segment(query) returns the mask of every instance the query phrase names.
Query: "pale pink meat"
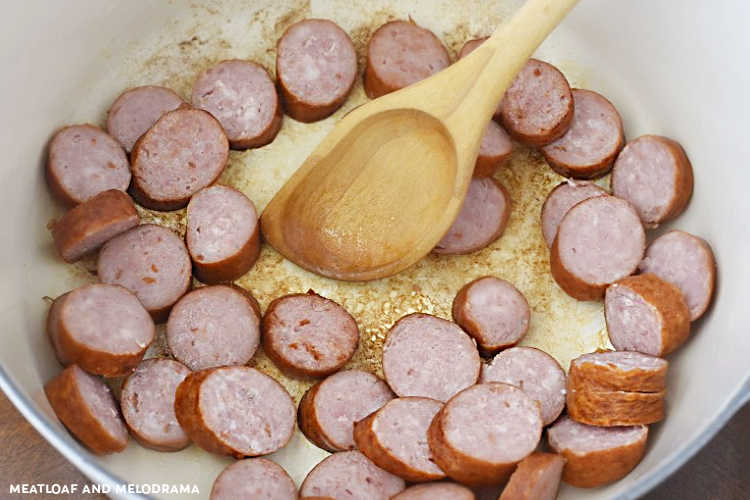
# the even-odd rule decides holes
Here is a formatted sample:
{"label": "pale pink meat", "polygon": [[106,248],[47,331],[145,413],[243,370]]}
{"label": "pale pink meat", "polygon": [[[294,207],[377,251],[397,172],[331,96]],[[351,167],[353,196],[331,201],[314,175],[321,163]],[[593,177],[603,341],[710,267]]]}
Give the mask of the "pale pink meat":
{"label": "pale pink meat", "polygon": [[560,223],[568,210],[581,201],[595,196],[599,196],[607,194],[606,190],[589,181],[575,181],[568,179],[553,189],[548,195],[543,205],[541,215],[541,223],[543,236],[548,247],[552,247]]}

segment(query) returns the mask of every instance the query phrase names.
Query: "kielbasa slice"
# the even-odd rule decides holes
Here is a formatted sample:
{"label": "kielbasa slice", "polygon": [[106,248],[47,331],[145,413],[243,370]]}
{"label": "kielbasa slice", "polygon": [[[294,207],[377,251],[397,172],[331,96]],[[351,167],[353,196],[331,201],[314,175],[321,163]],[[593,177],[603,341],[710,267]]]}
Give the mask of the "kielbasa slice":
{"label": "kielbasa slice", "polygon": [[514,345],[524,336],[528,329],[530,317],[529,305],[522,293],[510,283],[502,279],[491,276],[486,276],[477,279],[463,286],[454,299],[452,307],[452,315],[455,322],[474,338],[482,351],[492,353]]}
{"label": "kielbasa slice", "polygon": [[668,138],[654,135],[644,135],[628,143],[617,157],[612,172],[612,189],[614,195],[627,200],[636,208],[644,224],[648,227],[656,227],[662,222],[675,218],[684,211],[691,197],[693,189],[693,174],[692,167],[685,152],[679,143]]}
{"label": "kielbasa slice", "polygon": [[575,110],[569,129],[561,138],[542,147],[541,151],[552,169],[561,175],[578,179],[588,179],[602,176],[610,170],[617,155],[624,145],[623,126],[618,112],[608,100],[596,92],[575,88],[572,92]]}
{"label": "kielbasa slice", "polygon": [[250,361],[257,349],[260,341],[260,318],[248,293],[236,287],[220,285],[197,288],[183,296],[172,308],[167,322],[166,337],[169,348],[175,358],[194,371],[221,366],[243,365]]}
{"label": "kielbasa slice", "polygon": [[325,118],[337,110],[345,101],[352,89],[357,72],[357,56],[352,42],[347,33],[332,21],[321,19],[306,19],[290,26],[279,40],[277,46],[276,72],[286,113],[297,121],[312,122]]}
{"label": "kielbasa slice", "polygon": [[120,190],[112,189],[100,193],[73,208],[53,224],[51,231],[55,246],[58,252],[66,262],[72,263],[97,249],[108,240],[138,225],[139,219],[135,206],[131,198]]}
{"label": "kielbasa slice", "polygon": [[151,224],[143,224],[124,233],[108,241],[102,248],[98,255],[97,270],[99,279],[105,283],[120,285],[132,291],[157,322],[165,321],[172,306],[189,288],[191,276],[191,267],[188,253],[182,240],[173,232],[167,228]]}
{"label": "kielbasa slice", "polygon": [[569,372],[569,381],[574,387],[585,386],[593,390],[604,391],[658,392],[666,390],[666,375],[669,363],[661,358],[633,351],[602,351],[584,354],[571,361]]}
{"label": "kielbasa slice", "polygon": [[410,482],[419,482],[436,480],[444,478],[445,474],[435,463],[427,443],[427,431],[435,415],[444,404],[434,399],[418,397],[406,397],[391,400],[378,410],[354,425],[354,436],[357,448],[378,466]]}
{"label": "kielbasa slice", "polygon": [[564,371],[556,360],[546,353],[533,347],[514,347],[498,353],[489,363],[483,365],[479,383],[499,382],[515,386],[521,389],[531,398],[538,403],[540,408],[543,424],[547,425],[554,421],[561,413],[565,405],[566,376]]}
{"label": "kielbasa slice", "polygon": [[226,467],[217,477],[213,484],[210,495],[210,500],[258,499],[281,500],[297,500],[297,489],[294,482],[284,469],[276,463],[264,458],[250,458],[235,462]]}
{"label": "kielbasa slice", "polygon": [[428,432],[428,442],[436,464],[451,478],[468,485],[480,485],[501,483],[508,478],[518,462],[534,451],[540,440],[542,424],[538,403],[525,394],[521,389],[505,384],[492,382],[475,385],[462,391],[449,400],[434,418]]}
{"label": "kielbasa slice", "polygon": [[476,497],[472,491],[464,486],[448,482],[439,482],[435,483],[413,485],[392,498],[391,500],[475,500]]}
{"label": "kielbasa slice", "polygon": [[664,391],[653,393],[617,391],[605,391],[587,390],[586,385],[574,387],[569,383],[566,397],[568,415],[573,419],[582,423],[604,427],[638,425],[656,423],[664,418]]}
{"label": "kielbasa slice", "polygon": [[47,330],[59,361],[64,365],[76,364],[87,372],[108,377],[127,375],[139,364],[156,333],[154,323],[135,295],[123,287],[105,284],[90,284],[73,290],[55,300],[49,311],[47,322]]}
{"label": "kielbasa slice", "polygon": [[161,451],[178,451],[189,445],[190,440],[177,421],[174,408],[175,396],[177,387],[191,371],[179,362],[169,359],[152,358],[141,362],[123,383],[120,396],[122,414],[131,433],[140,444],[146,447]]}
{"label": "kielbasa slice", "polygon": [[633,273],[642,259],[645,247],[645,231],[635,209],[627,201],[611,196],[598,196],[579,202],[566,213],[561,222],[551,250],[550,262],[552,274],[558,284],[566,293],[579,300],[601,300],[608,285]]}
{"label": "kielbasa slice", "polygon": [[114,189],[125,191],[131,180],[130,166],[125,152],[117,141],[96,126],[85,124],[64,127],[55,134],[50,143],[46,171],[47,180],[52,192],[62,203],[71,206],[81,203],[106,190]]}
{"label": "kielbasa slice", "polygon": [[557,186],[549,193],[542,207],[541,216],[541,226],[544,239],[548,247],[552,247],[560,223],[568,210],[581,201],[594,197],[608,194],[606,190],[589,181],[575,181],[568,179]]}
{"label": "kielbasa slice", "polygon": [[44,391],[54,412],[67,429],[85,446],[96,454],[107,454],[123,451],[127,445],[128,434],[116,402],[109,388],[103,381],[85,372],[74,363],[44,385]]}
{"label": "kielbasa slice", "polygon": [[450,65],[450,56],[441,41],[430,31],[411,22],[403,21],[392,21],[383,25],[376,30],[368,43],[366,68],[364,78],[364,87],[368,97],[373,99],[408,86],[432,75]]}
{"label": "kielbasa slice", "polygon": [[331,300],[318,295],[311,291],[306,294],[293,294],[278,298],[270,303],[263,318],[262,329],[264,351],[280,369],[296,376],[323,377],[339,370],[352,358],[358,346],[359,340],[359,329],[355,320],[343,307]]}
{"label": "kielbasa slice", "polygon": [[673,230],[662,235],[651,243],[646,251],[645,257],[639,265],[639,270],[644,273],[652,273],[680,289],[690,312],[690,320],[694,321],[704,314],[712,299],[716,278],[716,263],[711,247],[705,240],[683,231]]}
{"label": "kielbasa slice", "polygon": [[627,277],[619,280],[608,287],[605,294],[605,317],[610,340],[617,350],[635,351],[656,356],[663,356],[673,351],[688,339],[690,332],[690,313],[679,288],[650,273]]}
{"label": "kielbasa slice", "polygon": [[359,370],[347,370],[338,372],[315,384],[307,391],[300,402],[298,410],[298,426],[307,438],[319,447],[332,452],[354,449],[355,445],[353,434],[354,423],[382,407],[386,403],[395,397],[393,393],[384,381],[371,373]]}
{"label": "kielbasa slice", "polygon": [[561,455],[550,453],[534,452],[519,463],[509,480],[498,500],[556,500],[565,460]]}
{"label": "kielbasa slice", "polygon": [[421,396],[444,402],[460,391],[476,383],[480,370],[480,358],[475,344],[471,338],[454,323],[427,314],[413,313],[399,319],[389,330],[383,349],[382,366],[385,378],[392,390],[399,396]]}
{"label": "kielbasa slice", "polygon": [[648,427],[644,425],[621,427],[597,427],[576,422],[567,417],[563,417],[547,430],[550,447],[562,455],[567,461],[563,469],[562,481],[577,487],[592,488],[614,482],[626,476],[640,461],[644,455],[648,432]]}
{"label": "kielbasa slice", "polygon": [[138,203],[150,209],[168,211],[185,207],[193,194],[216,181],[224,169],[228,159],[228,145],[227,138],[219,122],[207,112],[198,109],[186,108],[172,111],[165,114],[135,143],[131,156],[134,181],[130,191]]}
{"label": "kielbasa slice", "polygon": [[194,106],[208,112],[216,118],[222,126],[233,149],[244,149],[261,147],[271,142],[275,137],[280,129],[282,121],[282,108],[276,89],[265,68],[251,61],[234,59],[223,61],[202,72],[194,83],[192,91],[192,102]]}
{"label": "kielbasa slice", "polygon": [[500,237],[504,231],[510,215],[511,205],[509,194],[499,181],[491,177],[471,179],[465,199],[457,217],[447,232],[432,251],[438,254],[465,254],[474,252],[484,248],[492,243]]}
{"label": "kielbasa slice", "polygon": [[314,497],[330,497],[339,500],[356,500],[360,499],[379,500],[388,500],[394,495],[404,490],[405,486],[404,480],[376,466],[364,455],[358,451],[346,451],[332,454],[316,465],[308,474],[300,488],[300,494],[301,498]]}
{"label": "kielbasa slice", "polygon": [[136,141],[153,126],[163,114],[188,105],[173,91],[165,87],[149,85],[132,88],[122,93],[114,102],[108,112],[106,127],[109,134],[130,154]]}
{"label": "kielbasa slice", "polygon": [[480,37],[482,38],[473,39],[466,41],[460,50],[458,54],[458,59],[461,59],[466,56],[486,41],[489,37]]}
{"label": "kielbasa slice", "polygon": [[257,370],[246,366],[225,366],[193,372],[178,386],[176,394],[175,411],[178,421],[188,436],[200,447],[213,453],[231,455],[236,458],[269,454],[285,446],[291,438],[295,422],[295,408],[290,395],[277,381]]}

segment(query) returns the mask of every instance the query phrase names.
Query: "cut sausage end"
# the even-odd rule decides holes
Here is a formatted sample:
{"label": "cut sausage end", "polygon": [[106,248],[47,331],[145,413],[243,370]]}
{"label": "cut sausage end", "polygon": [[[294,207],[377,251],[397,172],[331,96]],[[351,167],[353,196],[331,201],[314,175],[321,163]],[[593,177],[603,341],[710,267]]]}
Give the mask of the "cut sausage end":
{"label": "cut sausage end", "polygon": [[227,466],[217,477],[213,484],[210,495],[210,500],[231,500],[239,498],[252,498],[282,500],[297,500],[297,489],[293,481],[283,468],[274,462],[263,458],[252,458],[238,461]]}
{"label": "cut sausage end", "polygon": [[547,246],[551,248],[558,230],[559,225],[566,213],[574,206],[581,201],[594,197],[608,194],[606,190],[589,181],[573,181],[569,179],[557,186],[549,193],[543,205],[541,215],[541,224],[543,236]]}

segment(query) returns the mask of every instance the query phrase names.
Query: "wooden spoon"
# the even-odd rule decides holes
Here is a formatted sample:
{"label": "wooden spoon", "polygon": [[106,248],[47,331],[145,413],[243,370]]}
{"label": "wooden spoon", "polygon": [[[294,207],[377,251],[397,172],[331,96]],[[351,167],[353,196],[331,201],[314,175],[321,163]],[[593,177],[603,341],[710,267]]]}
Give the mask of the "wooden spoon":
{"label": "wooden spoon", "polygon": [[488,40],[466,57],[429,78],[360,106],[344,116],[271,201],[261,216],[261,226],[265,239],[289,260],[315,273],[342,280],[370,280],[392,275],[410,266],[431,251],[457,217],[469,184],[483,133],[505,91],[530,55],[575,4],[578,0],[527,0],[510,21],[500,26]]}

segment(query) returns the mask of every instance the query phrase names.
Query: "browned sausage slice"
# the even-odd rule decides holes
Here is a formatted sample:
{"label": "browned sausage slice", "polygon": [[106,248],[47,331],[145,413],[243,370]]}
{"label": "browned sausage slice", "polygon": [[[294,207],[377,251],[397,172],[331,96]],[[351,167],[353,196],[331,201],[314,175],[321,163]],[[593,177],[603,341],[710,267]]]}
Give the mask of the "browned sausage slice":
{"label": "browned sausage slice", "polygon": [[155,328],[152,319],[134,295],[123,287],[104,284],[92,284],[83,286],[65,294],[56,300],[50,309],[47,322],[47,330],[59,360],[63,365],[76,364],[88,372],[109,377],[126,375],[137,366],[154,338]]}
{"label": "browned sausage slice", "polygon": [[552,247],[560,223],[568,210],[578,203],[589,198],[608,194],[606,190],[589,181],[575,181],[568,179],[557,186],[549,193],[542,207],[541,216],[541,224],[543,236],[548,247]]}
{"label": "browned sausage slice", "polygon": [[219,475],[214,482],[210,494],[210,500],[260,499],[279,500],[297,500],[297,489],[292,479],[281,466],[269,460],[262,458],[251,458],[235,462],[226,467]]}
{"label": "browned sausage slice", "polygon": [[204,283],[211,284],[235,280],[247,272],[257,260],[260,250],[260,238],[258,217],[254,204],[241,192],[231,187],[216,185],[199,190],[191,199],[187,208],[186,244],[194,265],[194,271],[198,279]]}
{"label": "browned sausage slice", "polygon": [[278,298],[270,303],[264,316],[262,326],[264,351],[280,369],[288,373],[299,376],[322,377],[337,371],[349,361],[356,351],[359,341],[359,331],[356,321],[345,309],[335,302],[311,292],[304,294],[293,294]]}
{"label": "browned sausage slice", "polygon": [[308,474],[301,486],[300,491],[300,497],[330,497],[339,500],[387,500],[404,489],[405,483],[402,479],[378,467],[359,451],[347,451],[333,454],[316,465]]}
{"label": "browned sausage slice", "polygon": [[498,500],[556,500],[565,460],[561,455],[550,453],[534,452],[519,463],[509,480]]}
{"label": "browned sausage slice", "polygon": [[536,449],[541,436],[542,422],[538,404],[518,388],[505,384],[493,382],[475,385],[464,390],[449,400],[434,418],[428,432],[428,442],[436,464],[450,477],[461,483],[472,485],[497,484],[507,479],[517,463]]}
{"label": "browned sausage slice", "polygon": [[223,61],[201,73],[193,85],[192,100],[193,105],[210,113],[220,122],[233,149],[243,149],[260,147],[269,143],[274,139],[280,129],[282,120],[282,108],[276,89],[265,68],[253,62],[235,59]]}
{"label": "browned sausage slice", "polygon": [[683,231],[674,230],[660,236],[649,245],[645,257],[638,267],[641,272],[654,274],[678,287],[682,293],[689,309],[691,322],[695,320],[704,314],[712,299],[716,278],[716,263],[711,247],[705,240]]}
{"label": "browned sausage slice", "polygon": [[121,285],[133,292],[157,322],[165,320],[172,306],[187,290],[190,284],[191,274],[190,260],[183,241],[173,232],[167,228],[151,224],[143,224],[124,233],[108,241],[102,248],[98,256],[97,271],[99,279],[105,283]]}
{"label": "browned sausage slice", "polygon": [[539,403],[543,424],[547,425],[554,421],[561,413],[565,405],[566,378],[565,373],[557,361],[545,352],[532,347],[514,347],[498,353],[489,363],[483,365],[479,383],[500,382],[515,386],[521,389],[535,401]]}
{"label": "browned sausage slice", "polygon": [[463,286],[454,299],[452,307],[453,320],[476,340],[481,350],[488,353],[493,353],[516,344],[525,334],[528,329],[530,317],[530,309],[525,297],[510,282],[491,276],[484,276]]}
{"label": "browned sausage slice", "polygon": [[466,56],[486,41],[488,37],[484,37],[480,38],[467,40],[460,50],[458,55],[458,59],[461,59]]}
{"label": "browned sausage slice", "polygon": [[106,128],[109,134],[118,141],[127,152],[131,152],[137,139],[147,132],[162,115],[168,112],[187,105],[177,94],[170,89],[159,86],[148,85],[132,88],[122,93],[114,102],[108,112]]}
{"label": "browned sausage slice", "polygon": [[353,86],[357,72],[357,56],[352,42],[346,32],[333,22],[325,19],[305,19],[287,28],[277,45],[276,72],[286,112],[294,119],[305,122],[317,121],[328,116],[337,110],[345,101]]}
{"label": "browned sausage slice", "polygon": [[424,79],[445,68],[450,64],[450,58],[442,42],[430,31],[418,26],[414,22],[398,21],[391,21],[378,28],[372,36],[368,44],[366,69],[364,79],[365,90],[369,98],[376,98],[407,86]]}
{"label": "browned sausage slice", "polygon": [[566,397],[568,415],[576,421],[587,424],[606,427],[650,424],[662,420],[664,416],[664,391],[655,393],[615,391],[605,391],[587,390],[586,385],[573,387],[569,383]]}
{"label": "browned sausage slice", "polygon": [[110,390],[100,379],[85,372],[76,365],[71,365],[45,384],[44,391],[51,406],[57,416],[65,426],[77,439],[94,453],[105,454],[123,451],[127,445],[128,435],[116,402]]}
{"label": "browned sausage slice", "polygon": [[393,399],[364,419],[354,425],[354,436],[357,448],[378,466],[410,482],[430,481],[444,478],[445,474],[435,463],[427,443],[427,431],[433,418],[444,404],[431,398],[412,397]]}
{"label": "browned sausage slice", "polygon": [[465,254],[477,251],[489,245],[500,237],[504,231],[510,215],[511,207],[510,197],[505,189],[499,181],[491,177],[472,178],[460,212],[450,228],[433,250],[436,254]]}
{"label": "browned sausage slice", "polygon": [[65,127],[57,132],[50,143],[46,172],[48,183],[53,194],[64,203],[71,206],[85,201],[99,193],[111,189],[126,190],[131,180],[130,168],[126,154],[117,141],[96,126],[86,124]]}
{"label": "browned sausage slice", "polygon": [[138,225],[139,219],[136,209],[130,197],[122,191],[113,189],[102,192],[73,208],[54,224],[51,231],[54,242],[58,252],[65,261],[71,263],[76,261],[95,250],[110,239]]}
{"label": "browned sausage slice", "polygon": [[227,365],[244,365],[252,358],[258,347],[260,339],[260,318],[246,292],[234,287],[222,285],[216,285],[195,289],[184,296],[174,305],[167,321],[166,336],[170,351],[180,361],[193,371]]}
{"label": "browned sausage slice", "polygon": [[647,273],[618,280],[607,288],[605,295],[605,317],[610,340],[615,348],[619,350],[636,351],[655,356],[663,356],[673,351],[688,339],[690,332],[690,313],[681,293],[678,288],[653,274]]}
{"label": "browned sausage slice", "polygon": [[446,401],[460,391],[476,383],[480,370],[480,358],[475,344],[469,336],[453,323],[427,314],[413,313],[398,320],[389,331],[383,348],[382,365],[385,378],[392,390],[399,396],[419,396]]}
{"label": "browned sausage slice", "polygon": [[219,454],[229,454],[236,458],[269,454],[285,446],[291,438],[295,422],[295,409],[291,397],[277,381],[257,370],[244,366],[225,366],[191,373],[177,388],[175,410],[178,421],[188,436],[199,446],[208,451]]}
{"label": "browned sausage slice", "polygon": [[395,396],[384,381],[372,374],[361,370],[344,370],[336,373],[317,383],[307,391],[300,402],[298,410],[298,425],[307,438],[318,446],[332,452],[354,449],[353,424],[380,408]]}
{"label": "browned sausage slice", "polygon": [[662,222],[675,218],[684,211],[691,197],[693,189],[693,177],[692,166],[680,144],[668,138],[654,135],[644,135],[628,143],[617,157],[612,172],[612,187],[614,195],[629,201],[634,205],[646,227],[656,227]]}
{"label": "browned sausage slice", "polygon": [[633,351],[601,351],[584,354],[571,361],[569,376],[570,383],[575,387],[585,385],[593,390],[606,391],[657,392],[666,390],[666,375],[669,363],[661,358]]}
{"label": "browned sausage slice", "polygon": [[602,176],[610,170],[617,155],[623,147],[624,139],[622,123],[618,112],[608,100],[599,94],[590,90],[574,89],[573,94],[575,110],[569,129],[561,138],[543,147],[542,152],[550,166],[562,176],[586,179]]}
{"label": "browned sausage slice", "polygon": [[499,125],[493,121],[490,121],[483,136],[473,174],[476,177],[487,177],[492,176],[505,161],[511,156],[513,148],[512,142],[506,131]]}
{"label": "browned sausage slice", "polygon": [[186,206],[191,196],[199,190],[213,183],[223,171],[228,158],[228,142],[221,125],[210,114],[198,109],[177,109],[163,115],[135,144],[131,156],[134,181],[131,190],[134,197],[142,206],[157,210],[175,210]]}
{"label": "browned sausage slice", "polygon": [[392,498],[391,500],[475,500],[476,497],[472,491],[466,487],[458,484],[447,482],[439,482],[435,483],[413,485]]}
{"label": "browned sausage slice", "polygon": [[174,409],[175,396],[177,387],[191,371],[175,360],[153,358],[141,362],[132,374],[128,376],[123,384],[120,399],[123,417],[131,433],[142,446],[161,451],[175,451],[185,448],[191,442],[177,421]]}
{"label": "browned sausage slice", "polygon": [[644,455],[648,432],[648,427],[644,425],[625,427],[595,427],[576,422],[567,417],[563,417],[548,429],[548,439],[550,446],[567,460],[562,477],[563,481],[574,486],[586,488],[596,487],[616,481],[626,476],[640,461]]}
{"label": "browned sausage slice", "polygon": [[552,274],[558,284],[566,293],[579,300],[601,300],[608,285],[633,273],[636,269],[643,255],[645,247],[645,231],[635,209],[627,201],[611,196],[597,196],[578,203],[567,212],[561,222],[551,250],[550,262]]}

